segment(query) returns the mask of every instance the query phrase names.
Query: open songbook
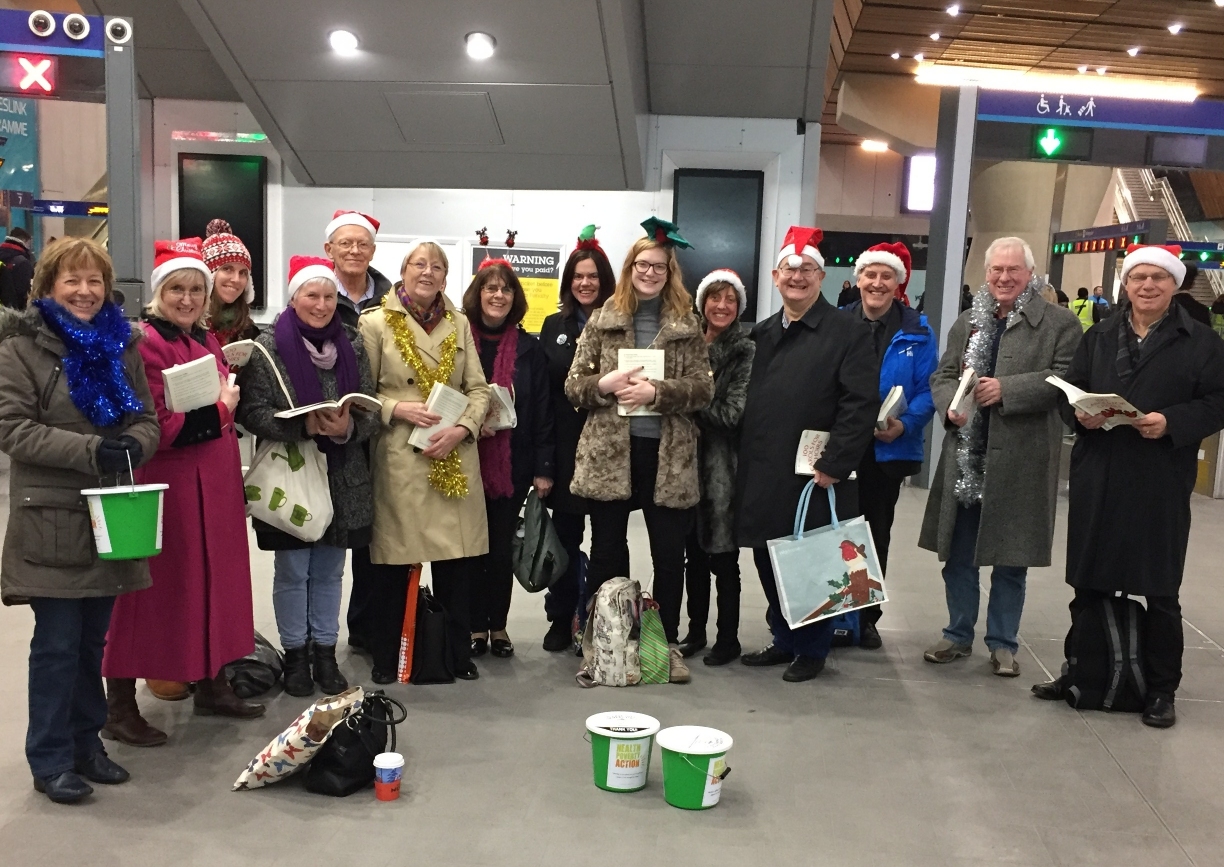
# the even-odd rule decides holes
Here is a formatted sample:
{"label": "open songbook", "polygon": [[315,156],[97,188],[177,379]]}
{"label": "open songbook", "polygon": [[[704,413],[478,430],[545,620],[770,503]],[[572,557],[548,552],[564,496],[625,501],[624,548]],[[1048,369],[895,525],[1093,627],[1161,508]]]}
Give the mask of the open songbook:
{"label": "open songbook", "polygon": [[361,393],[351,393],[345,395],[337,400],[324,401],[304,406],[296,407],[275,413],[275,417],[284,419],[296,417],[317,410],[338,410],[350,405],[354,408],[374,412],[381,412],[381,402],[375,397]]}
{"label": "open songbook", "polygon": [[210,353],[193,360],[162,370],[165,403],[168,410],[173,413],[183,413],[214,404],[219,399],[221,381],[215,356]]}
{"label": "open songbook", "polygon": [[1107,418],[1101,429],[1108,430],[1121,425],[1133,425],[1146,414],[1117,394],[1102,394],[1086,392],[1054,375],[1046,377],[1046,381],[1063,391],[1072,407],[1088,415],[1102,415]]}

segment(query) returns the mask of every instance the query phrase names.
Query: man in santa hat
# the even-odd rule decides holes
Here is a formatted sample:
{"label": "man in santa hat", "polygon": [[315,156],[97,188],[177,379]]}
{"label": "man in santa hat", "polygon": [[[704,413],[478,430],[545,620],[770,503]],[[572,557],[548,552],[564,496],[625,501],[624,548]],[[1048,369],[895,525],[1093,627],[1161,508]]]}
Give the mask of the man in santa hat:
{"label": "man in santa hat", "polygon": [[[1174,696],[1182,674],[1183,630],[1179,599],[1190,528],[1190,498],[1196,480],[1200,442],[1224,427],[1224,344],[1211,328],[1194,320],[1174,299],[1180,285],[1188,284],[1187,268],[1180,260],[1180,247],[1130,246],[1122,265],[1122,282],[1130,306],[1088,329],[1064,378],[1089,393],[1118,394],[1145,414],[1133,422],[1106,429],[1107,416],[1073,412],[1076,440],[1071,460],[1066,569],[1066,580],[1076,591],[1070,606],[1073,623],[1083,615],[1097,616],[1115,593],[1146,597],[1147,606],[1140,640],[1143,678],[1134,688],[1146,697],[1142,723],[1161,729],[1175,724]],[[1067,675],[1032,688],[1039,699],[1060,699],[1071,684]],[[1077,656],[1071,630],[1064,646],[1068,661]]]}
{"label": "man in santa hat", "polygon": [[337,210],[326,228],[324,250],[326,255],[333,263],[339,283],[338,308],[343,324],[355,328],[361,311],[379,304],[391,287],[391,281],[370,265],[375,252],[379,221],[368,215],[355,211]]}
{"label": "man in santa hat", "polygon": [[[827,619],[792,630],[782,616],[767,541],[792,534],[798,499],[812,474],[821,488],[835,487],[839,518],[858,516],[856,483],[848,480],[871,442],[878,405],[878,364],[867,325],[855,316],[834,307],[820,295],[825,263],[817,246],[822,238],[821,229],[791,226],[776,259],[773,280],[782,300],[782,309],[752,329],[756,350],[743,416],[736,482],[736,532],[738,545],[751,548],[766,597],[773,642],[763,650],[741,657],[748,666],[787,665],[783,679],[792,682],[811,680],[822,671],[833,637],[832,621]],[[827,431],[829,439],[809,476],[795,473],[796,456],[804,431]],[[805,530],[832,523],[827,496],[812,497]]]}

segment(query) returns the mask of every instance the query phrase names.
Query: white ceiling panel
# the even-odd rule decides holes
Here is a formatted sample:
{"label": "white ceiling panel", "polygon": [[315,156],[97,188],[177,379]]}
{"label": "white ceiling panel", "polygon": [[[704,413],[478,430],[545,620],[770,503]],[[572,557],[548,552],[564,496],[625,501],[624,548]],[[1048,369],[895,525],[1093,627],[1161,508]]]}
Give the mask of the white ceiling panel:
{"label": "white ceiling panel", "polygon": [[813,0],[646,0],[645,11],[647,55],[652,68],[656,63],[693,65],[778,66],[806,68],[808,60],[809,37]]}
{"label": "white ceiling panel", "polygon": [[366,160],[354,159],[353,153],[329,151],[305,151],[298,154],[317,185],[327,186],[510,189],[620,190],[625,188],[624,170],[619,155],[595,157],[572,155],[520,154],[499,154],[496,159],[460,158],[449,152],[380,153],[376,159]]}
{"label": "white ceiling panel", "polygon": [[807,71],[803,68],[712,66],[692,66],[652,63],[650,77],[652,111],[661,114],[675,114],[705,116],[791,118],[803,115],[805,86]]}
{"label": "white ceiling panel", "polygon": [[505,144],[487,91],[463,92],[429,91],[383,92],[384,97],[404,139],[410,145],[460,145],[499,146]]}

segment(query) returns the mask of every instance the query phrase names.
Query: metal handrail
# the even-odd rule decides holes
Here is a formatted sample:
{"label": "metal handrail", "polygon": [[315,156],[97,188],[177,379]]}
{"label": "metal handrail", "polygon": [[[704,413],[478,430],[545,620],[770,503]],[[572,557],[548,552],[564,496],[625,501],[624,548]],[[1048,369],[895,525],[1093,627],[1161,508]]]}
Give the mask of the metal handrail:
{"label": "metal handrail", "polygon": [[[1139,169],[1139,176],[1146,192],[1151,199],[1160,201],[1168,217],[1170,227],[1177,238],[1187,240],[1208,240],[1205,236],[1199,239],[1193,236],[1183,211],[1167,178],[1157,178],[1150,168]],[[1224,273],[1216,269],[1204,269],[1201,273],[1205,274],[1215,296],[1219,297],[1224,294]],[[1127,197],[1130,198],[1130,193],[1127,189]]]}

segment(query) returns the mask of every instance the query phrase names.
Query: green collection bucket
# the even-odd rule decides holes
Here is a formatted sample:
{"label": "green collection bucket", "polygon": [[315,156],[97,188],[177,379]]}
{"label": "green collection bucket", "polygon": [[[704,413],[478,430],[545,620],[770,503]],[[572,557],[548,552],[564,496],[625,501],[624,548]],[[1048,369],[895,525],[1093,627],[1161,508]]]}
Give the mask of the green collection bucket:
{"label": "green collection bucket", "polygon": [[99,558],[105,560],[128,560],[149,558],[160,553],[162,546],[163,502],[167,484],[136,484],[116,487],[87,489],[80,491],[87,500],[95,543]]}
{"label": "green collection bucket", "polygon": [[725,758],[733,743],[731,736],[716,729],[698,726],[679,726],[663,729],[656,737],[661,749],[664,797],[670,805],[684,809],[697,810],[707,809],[716,805],[720,798],[722,781],[729,773]]}
{"label": "green collection bucket", "polygon": [[646,784],[654,737],[660,727],[659,721],[647,715],[631,712],[604,712],[587,717],[586,726],[592,748],[594,784],[601,789],[614,792],[629,792],[641,790]]}

